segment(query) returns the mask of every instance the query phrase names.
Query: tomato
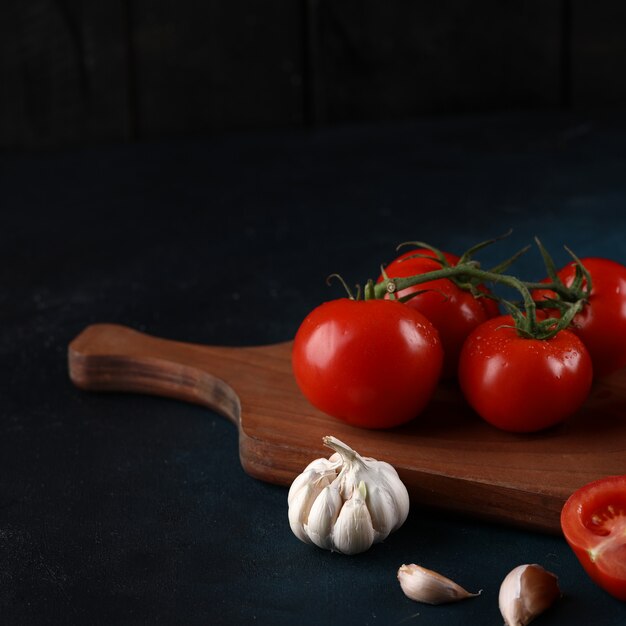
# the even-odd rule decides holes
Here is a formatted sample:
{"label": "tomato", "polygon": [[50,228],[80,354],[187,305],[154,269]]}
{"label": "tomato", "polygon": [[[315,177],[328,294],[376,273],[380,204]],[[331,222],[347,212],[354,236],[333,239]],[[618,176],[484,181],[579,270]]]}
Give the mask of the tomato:
{"label": "tomato", "polygon": [[459,383],[466,400],[483,419],[501,429],[513,432],[533,432],[547,428],[560,422],[575,412],[587,398],[592,382],[592,366],[590,357],[581,340],[568,330],[561,331],[550,339],[532,339],[520,337],[512,326],[514,322],[510,316],[502,316],[488,320],[470,334],[461,352],[459,366]]}
{"label": "tomato", "polygon": [[321,411],[354,425],[369,428],[389,428],[406,422],[417,416],[427,404],[439,380],[443,359],[443,352],[436,329],[422,314],[396,301],[384,300],[353,300],[345,298],[321,304],[305,318],[296,334],[293,347],[292,362],[295,379],[306,398]]}
{"label": "tomato", "polygon": [[[582,312],[574,318],[571,330],[579,336],[589,351],[593,362],[595,376],[607,375],[626,366],[626,267],[611,260],[600,258],[585,258],[580,260],[590,274],[592,281],[592,291]],[[575,263],[572,262],[559,271],[558,275],[566,286],[571,286],[575,276]],[[548,290],[538,290],[533,293],[533,297],[538,301],[555,295]]]}
{"label": "tomato", "polygon": [[612,476],[597,480],[575,491],[566,502],[561,513],[561,525],[565,538],[589,576],[600,586],[608,592],[621,600],[626,600],[626,476]]}
{"label": "tomato", "polygon": [[[498,303],[490,298],[476,298],[468,291],[461,288],[449,279],[439,279],[414,286],[400,291],[397,295],[401,297],[420,291],[425,291],[409,300],[405,303],[426,316],[438,330],[444,351],[444,359],[443,378],[449,378],[456,376],[460,351],[467,336],[476,327],[488,319],[499,314]],[[433,251],[425,249],[418,249],[402,254],[385,268],[386,274],[391,278],[409,277],[441,269],[441,264],[435,260]],[[452,267],[458,263],[460,257],[444,252],[445,258]],[[486,287],[481,285],[480,290],[488,294]],[[415,254],[425,255],[422,257],[414,257]]]}

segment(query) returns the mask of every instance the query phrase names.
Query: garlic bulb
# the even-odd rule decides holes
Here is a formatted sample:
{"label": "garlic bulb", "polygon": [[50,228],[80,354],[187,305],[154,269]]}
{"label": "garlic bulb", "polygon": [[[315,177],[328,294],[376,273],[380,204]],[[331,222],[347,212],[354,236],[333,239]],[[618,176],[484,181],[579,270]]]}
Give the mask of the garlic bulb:
{"label": "garlic bulb", "polygon": [[536,564],[525,564],[515,568],[506,576],[501,585],[499,596],[499,607],[505,622],[505,626],[525,626],[552,605],[560,595],[557,578],[555,575]]}
{"label": "garlic bulb", "polygon": [[374,543],[383,541],[390,533],[398,529],[407,518],[409,509],[409,495],[396,471],[390,464],[367,457],[363,457],[335,437],[328,436],[323,438],[324,445],[336,451],[329,459],[320,458],[311,462],[293,482],[289,490],[288,499],[289,510],[288,515],[290,526],[295,535],[303,542],[312,543],[321,548],[348,554],[355,554],[365,551]]}
{"label": "garlic bulb", "polygon": [[482,592],[470,593],[450,579],[445,577],[438,573],[415,564],[403,565],[398,570],[397,577],[406,596],[415,601],[434,605],[457,601],[478,596]]}

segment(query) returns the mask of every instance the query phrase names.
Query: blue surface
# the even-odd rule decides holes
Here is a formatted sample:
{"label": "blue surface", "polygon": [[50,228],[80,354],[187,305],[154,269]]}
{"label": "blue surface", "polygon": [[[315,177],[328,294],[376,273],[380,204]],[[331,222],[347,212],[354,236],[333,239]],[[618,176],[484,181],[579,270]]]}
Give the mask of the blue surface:
{"label": "blue surface", "polygon": [[[538,562],[558,575],[564,597],[536,623],[618,625],[626,622],[626,607],[589,582],[563,539],[414,509],[402,529],[363,555],[348,558],[303,545],[292,535],[287,522],[286,488],[260,483],[243,473],[238,459],[236,430],[227,420],[203,409],[163,399],[117,394],[87,394],[70,386],[65,361],[67,343],[90,322],[120,322],[165,337],[210,344],[236,345],[272,343],[292,337],[304,315],[321,301],[341,295],[340,286],[326,287],[325,276],[338,271],[351,283],[377,276],[380,263],[392,259],[397,243],[418,238],[454,252],[513,227],[512,235],[480,256],[487,266],[540,236],[560,263],[569,259],[561,247],[566,243],[581,256],[598,254],[626,262],[626,118],[527,114],[416,121],[404,124],[103,147],[79,151],[0,155],[0,311],[0,352],[6,384],[0,405],[0,613],[5,624],[323,624],[501,624],[497,603],[499,584],[509,570],[524,562]],[[456,605],[433,607],[411,603],[400,591],[395,572],[403,562],[416,562],[448,575],[470,590],[483,589],[482,596]],[[539,255],[532,250],[515,267],[528,279],[544,276]]]}

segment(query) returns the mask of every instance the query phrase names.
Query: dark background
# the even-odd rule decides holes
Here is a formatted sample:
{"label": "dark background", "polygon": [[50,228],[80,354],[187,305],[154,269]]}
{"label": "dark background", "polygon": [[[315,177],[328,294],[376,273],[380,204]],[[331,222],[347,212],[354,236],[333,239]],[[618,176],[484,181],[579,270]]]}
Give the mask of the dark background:
{"label": "dark background", "polygon": [[479,1],[443,0],[436,2],[354,0],[138,0],[5,0],[0,6],[0,147],[31,148],[113,141],[148,140],[170,136],[205,135],[243,129],[294,128],[403,119],[418,116],[508,110],[582,110],[624,106],[626,99],[624,72],[626,65],[626,6],[618,0]]}
{"label": "dark background", "polygon": [[[403,529],[361,556],[350,558],[313,549],[294,538],[287,523],[287,490],[248,478],[239,465],[236,428],[225,419],[202,408],[157,398],[80,392],[67,380],[67,344],[90,322],[117,322],[160,336],[206,344],[259,345],[290,339],[305,315],[320,302],[341,295],[340,288],[325,286],[325,276],[338,270],[351,283],[373,277],[402,240],[421,239],[454,252],[513,228],[512,235],[479,257],[489,265],[540,236],[560,264],[567,259],[563,244],[585,254],[626,260],[626,9],[619,1],[472,2],[267,1],[3,1],[0,5],[0,348],[4,382],[0,396],[0,620],[4,624],[428,624],[498,624],[497,591],[507,571],[524,562],[538,562],[559,576],[564,598],[535,624],[624,624],[626,608],[589,581],[562,538],[413,508]],[[483,596],[458,605],[430,607],[412,603],[401,594],[395,575],[403,562],[416,562],[444,573]],[[538,253],[531,251],[515,267],[527,279],[544,275]]]}

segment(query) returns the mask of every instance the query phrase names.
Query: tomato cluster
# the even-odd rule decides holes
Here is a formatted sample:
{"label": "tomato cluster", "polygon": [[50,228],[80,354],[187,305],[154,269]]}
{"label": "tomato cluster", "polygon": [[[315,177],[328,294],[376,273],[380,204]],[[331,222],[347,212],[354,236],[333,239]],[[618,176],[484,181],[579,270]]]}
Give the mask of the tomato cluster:
{"label": "tomato cluster", "polygon": [[[466,253],[462,257],[428,247],[422,247],[402,254],[385,267],[375,286],[370,280],[364,299],[348,297],[321,304],[306,317],[296,334],[293,351],[293,369],[297,383],[308,400],[321,411],[356,426],[371,428],[390,428],[414,419],[428,403],[440,379],[456,377],[467,402],[484,420],[501,429],[514,432],[533,432],[555,425],[577,411],[586,400],[594,376],[605,375],[626,366],[626,266],[602,258],[577,259],[558,272],[548,266],[549,277],[540,283],[524,283],[512,277],[481,271]],[[484,284],[490,280],[509,282],[524,289],[526,309],[524,313],[505,302],[511,314],[502,315],[495,297]]]}
{"label": "tomato cluster", "polygon": [[[525,433],[552,427],[576,412],[586,400],[595,376],[606,376],[626,366],[626,266],[603,258],[577,259],[559,270],[538,241],[549,277],[538,283],[523,283],[517,278],[480,270],[467,252],[461,257],[426,246],[400,255],[382,271],[376,284],[369,280],[364,299],[351,297],[334,300],[317,307],[303,321],[293,343],[293,369],[298,386],[311,403],[325,413],[357,426],[368,428],[392,428],[415,418],[427,405],[440,379],[456,377],[467,403],[487,422],[506,431]],[[574,492],[562,508],[561,524],[565,538],[591,578],[613,596],[626,601],[626,476],[603,478]],[[484,285],[492,279],[518,288],[524,301],[524,310],[502,300],[510,314],[502,315],[495,297]]]}

